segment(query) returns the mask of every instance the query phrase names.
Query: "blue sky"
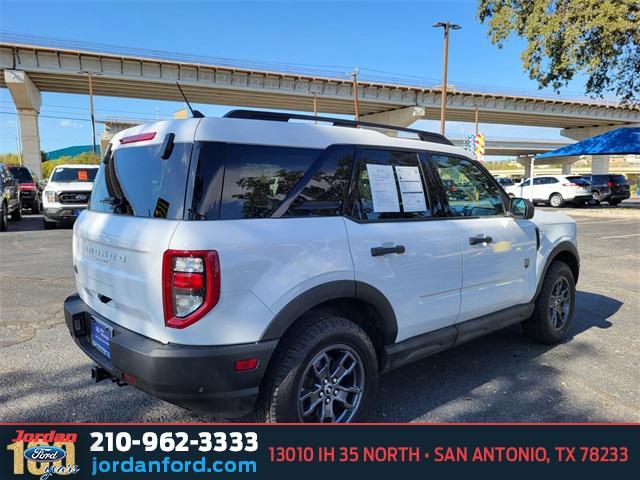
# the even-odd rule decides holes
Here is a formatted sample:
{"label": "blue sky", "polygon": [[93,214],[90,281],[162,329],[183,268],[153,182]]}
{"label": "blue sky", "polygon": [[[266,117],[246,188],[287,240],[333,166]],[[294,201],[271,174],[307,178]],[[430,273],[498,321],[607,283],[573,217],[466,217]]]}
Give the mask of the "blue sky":
{"label": "blue sky", "polygon": [[[476,85],[489,88],[537,92],[537,86],[522,70],[519,56],[525,44],[515,37],[502,49],[492,46],[486,36],[486,27],[476,20],[476,0],[393,2],[374,1],[296,2],[248,1],[218,2],[118,1],[37,2],[0,0],[0,30],[56,38],[264,63],[277,62],[339,72],[358,66],[365,74],[391,77],[395,75],[417,77],[436,83],[440,77],[442,65],[442,29],[431,28],[435,21],[451,21],[463,26],[461,31],[452,32],[449,61],[449,84]],[[91,135],[87,96],[44,92],[40,121],[42,148],[46,151],[71,145],[91,143]],[[179,103],[103,97],[95,97],[96,117],[141,118],[166,118],[183,106]],[[16,119],[10,95],[6,89],[0,89],[0,153],[16,151]],[[482,125],[481,130],[489,136],[514,137],[559,138],[558,129]],[[449,121],[446,134],[461,135],[473,132],[473,125]],[[209,115],[219,115],[230,108],[199,104],[198,109]],[[567,95],[580,95],[583,84],[578,80],[562,92]],[[437,122],[421,121],[414,126],[437,130]]]}

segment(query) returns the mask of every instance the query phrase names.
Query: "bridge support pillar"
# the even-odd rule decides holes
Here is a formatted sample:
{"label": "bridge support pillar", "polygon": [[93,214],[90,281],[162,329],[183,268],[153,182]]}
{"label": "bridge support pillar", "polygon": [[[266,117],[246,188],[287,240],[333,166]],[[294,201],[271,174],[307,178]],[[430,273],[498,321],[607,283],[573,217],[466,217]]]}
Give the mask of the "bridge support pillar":
{"label": "bridge support pillar", "polygon": [[604,174],[609,173],[610,161],[610,155],[592,155],[592,164],[591,169],[592,173],[597,174]]}
{"label": "bridge support pillar", "polygon": [[571,174],[572,166],[573,162],[569,160],[563,160],[562,163],[562,174],[565,175],[569,175]]}
{"label": "bridge support pillar", "polygon": [[[379,113],[364,115],[360,115],[360,120],[375,123],[379,123],[401,127],[408,127],[416,121],[425,117],[425,108],[413,106]],[[389,135],[396,136],[398,132],[393,130],[384,130],[385,133]]]}
{"label": "bridge support pillar", "polygon": [[20,138],[22,146],[23,160],[24,165],[30,168],[38,177],[42,177],[41,154],[38,119],[41,103],[41,95],[39,90],[28,77],[25,72],[16,70],[4,70],[5,83],[10,92],[17,110],[20,130]]}
{"label": "bridge support pillar", "polygon": [[524,167],[524,177],[527,178],[531,177],[531,157],[526,155],[519,155],[516,160],[519,163]]}

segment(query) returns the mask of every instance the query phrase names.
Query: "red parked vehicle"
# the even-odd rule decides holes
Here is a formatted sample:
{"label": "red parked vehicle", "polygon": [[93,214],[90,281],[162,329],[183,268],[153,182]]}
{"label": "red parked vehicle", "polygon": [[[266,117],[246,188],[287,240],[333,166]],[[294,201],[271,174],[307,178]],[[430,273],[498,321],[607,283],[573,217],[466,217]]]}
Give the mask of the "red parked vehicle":
{"label": "red parked vehicle", "polygon": [[10,173],[19,184],[21,196],[21,209],[30,209],[31,213],[38,214],[42,211],[42,188],[38,181],[37,177],[33,173],[28,167],[20,166],[12,166],[10,169]]}

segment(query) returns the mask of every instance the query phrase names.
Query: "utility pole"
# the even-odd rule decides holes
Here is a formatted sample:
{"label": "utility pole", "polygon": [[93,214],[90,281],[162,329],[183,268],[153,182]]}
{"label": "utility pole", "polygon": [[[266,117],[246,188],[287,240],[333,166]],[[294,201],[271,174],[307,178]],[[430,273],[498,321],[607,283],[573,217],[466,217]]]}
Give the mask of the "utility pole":
{"label": "utility pole", "polygon": [[444,27],[444,47],[443,72],[441,102],[441,118],[440,131],[441,135],[445,135],[445,126],[447,86],[448,55],[449,30],[457,30],[462,29],[460,25],[455,24],[448,22],[438,22],[432,26],[436,28]]}
{"label": "utility pole", "polygon": [[358,68],[355,68],[350,74],[352,78],[353,81],[354,99],[355,121],[359,121],[359,114],[358,91],[358,82],[357,78],[358,72]]}
{"label": "utility pole", "polygon": [[88,82],[90,103],[90,112],[92,131],[92,142],[93,152],[96,157],[97,155],[96,135],[95,118],[94,112],[93,91],[93,82],[92,84],[93,75],[100,75],[100,73],[96,73],[90,70],[78,72],[83,74],[87,74],[88,78]]}

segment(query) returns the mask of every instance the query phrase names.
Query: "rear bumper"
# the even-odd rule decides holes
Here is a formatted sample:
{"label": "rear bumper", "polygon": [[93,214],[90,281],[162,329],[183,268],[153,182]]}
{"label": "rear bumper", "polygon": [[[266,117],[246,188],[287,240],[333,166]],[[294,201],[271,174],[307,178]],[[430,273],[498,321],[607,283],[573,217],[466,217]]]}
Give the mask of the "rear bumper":
{"label": "rear bumper", "polygon": [[594,198],[592,194],[586,194],[584,195],[577,195],[571,199],[566,201],[576,203],[582,203],[590,201]]}
{"label": "rear bumper", "polygon": [[630,198],[630,192],[623,192],[621,193],[610,193],[601,197],[602,202],[603,201],[615,201],[617,202],[625,200]]}
{"label": "rear bumper", "polygon": [[[135,383],[130,379],[130,384],[143,391],[161,399],[188,409],[213,412],[224,417],[237,418],[253,410],[259,393],[259,386],[278,340],[248,344],[210,347],[166,344],[161,343],[120,327],[92,311],[76,294],[67,298],[64,303],[65,319],[68,328],[76,344],[97,364],[118,379],[124,381],[124,373],[135,378]],[[113,336],[110,341],[111,359],[107,358],[90,343],[91,316],[113,327]],[[259,357],[258,367],[254,370],[243,372],[234,372],[234,361]]]}

